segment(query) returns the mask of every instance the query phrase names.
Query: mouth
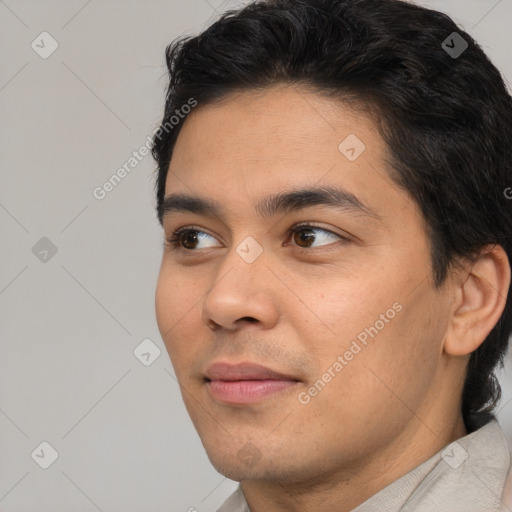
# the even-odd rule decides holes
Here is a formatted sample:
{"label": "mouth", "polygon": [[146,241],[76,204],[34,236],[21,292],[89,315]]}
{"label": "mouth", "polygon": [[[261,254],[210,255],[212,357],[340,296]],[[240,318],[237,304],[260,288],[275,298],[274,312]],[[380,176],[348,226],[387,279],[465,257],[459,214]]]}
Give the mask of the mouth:
{"label": "mouth", "polygon": [[278,393],[284,392],[300,383],[299,379],[291,375],[282,373],[260,365],[252,363],[231,364],[226,362],[218,362],[209,366],[205,374],[204,380],[210,394],[214,399],[222,403],[243,405],[258,402]]}

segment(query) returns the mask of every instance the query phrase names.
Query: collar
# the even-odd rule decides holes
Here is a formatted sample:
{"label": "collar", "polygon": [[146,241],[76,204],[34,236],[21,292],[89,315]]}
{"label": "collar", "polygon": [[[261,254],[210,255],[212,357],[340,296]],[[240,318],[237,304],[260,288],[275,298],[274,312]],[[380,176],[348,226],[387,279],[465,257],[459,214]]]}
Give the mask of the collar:
{"label": "collar", "polygon": [[[453,442],[408,473],[386,487],[355,508],[352,512],[497,512],[512,509],[505,507],[506,500],[510,498],[512,503],[512,480],[511,457],[505,436],[496,420],[492,420],[483,427]],[[248,505],[240,485],[216,512],[250,512]],[[508,497],[509,487],[511,493]]]}

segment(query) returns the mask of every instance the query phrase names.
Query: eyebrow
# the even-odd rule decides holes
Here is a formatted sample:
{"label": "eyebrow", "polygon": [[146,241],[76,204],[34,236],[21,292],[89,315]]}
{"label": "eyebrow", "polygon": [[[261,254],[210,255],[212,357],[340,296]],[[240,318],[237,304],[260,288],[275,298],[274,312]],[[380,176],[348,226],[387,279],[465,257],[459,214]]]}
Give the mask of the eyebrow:
{"label": "eyebrow", "polygon": [[[257,213],[263,217],[269,217],[279,214],[284,214],[314,206],[328,206],[359,215],[380,219],[379,215],[371,209],[353,194],[341,188],[329,187],[317,187],[289,191],[270,195],[260,200],[255,207]],[[174,212],[189,213],[224,219],[224,210],[220,203],[209,198],[186,194],[171,194],[166,196],[158,207],[158,217],[162,223],[164,217]]]}

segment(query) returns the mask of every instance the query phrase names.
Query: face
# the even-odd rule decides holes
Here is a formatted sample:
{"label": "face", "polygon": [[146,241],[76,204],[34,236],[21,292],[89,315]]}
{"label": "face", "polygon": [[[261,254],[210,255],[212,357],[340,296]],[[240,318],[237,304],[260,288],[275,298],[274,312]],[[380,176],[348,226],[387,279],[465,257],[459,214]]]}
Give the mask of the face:
{"label": "face", "polygon": [[360,465],[380,456],[410,430],[432,419],[432,390],[440,365],[443,338],[447,324],[447,298],[433,286],[428,244],[421,214],[412,199],[390,179],[386,166],[386,147],[371,120],[342,104],[299,88],[282,86],[234,94],[213,106],[198,106],[187,118],[176,143],[166,184],[165,243],[156,296],[157,322],[181,387],[184,402],[212,463],[222,473],[235,480],[256,479],[296,482]]}

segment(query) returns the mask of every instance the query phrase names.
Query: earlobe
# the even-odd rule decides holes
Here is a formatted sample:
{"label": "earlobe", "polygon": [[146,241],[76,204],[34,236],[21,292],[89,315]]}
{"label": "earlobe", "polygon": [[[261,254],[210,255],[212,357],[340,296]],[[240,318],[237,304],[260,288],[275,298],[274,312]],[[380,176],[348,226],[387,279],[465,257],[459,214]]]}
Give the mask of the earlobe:
{"label": "earlobe", "polygon": [[511,278],[510,264],[504,249],[500,246],[488,246],[482,250],[476,259],[469,264],[465,272],[465,277],[461,282],[458,291],[458,301],[450,323],[449,331],[445,339],[444,350],[447,354],[458,356],[469,354],[478,348],[486,338],[498,321],[503,312],[505,306]]}

